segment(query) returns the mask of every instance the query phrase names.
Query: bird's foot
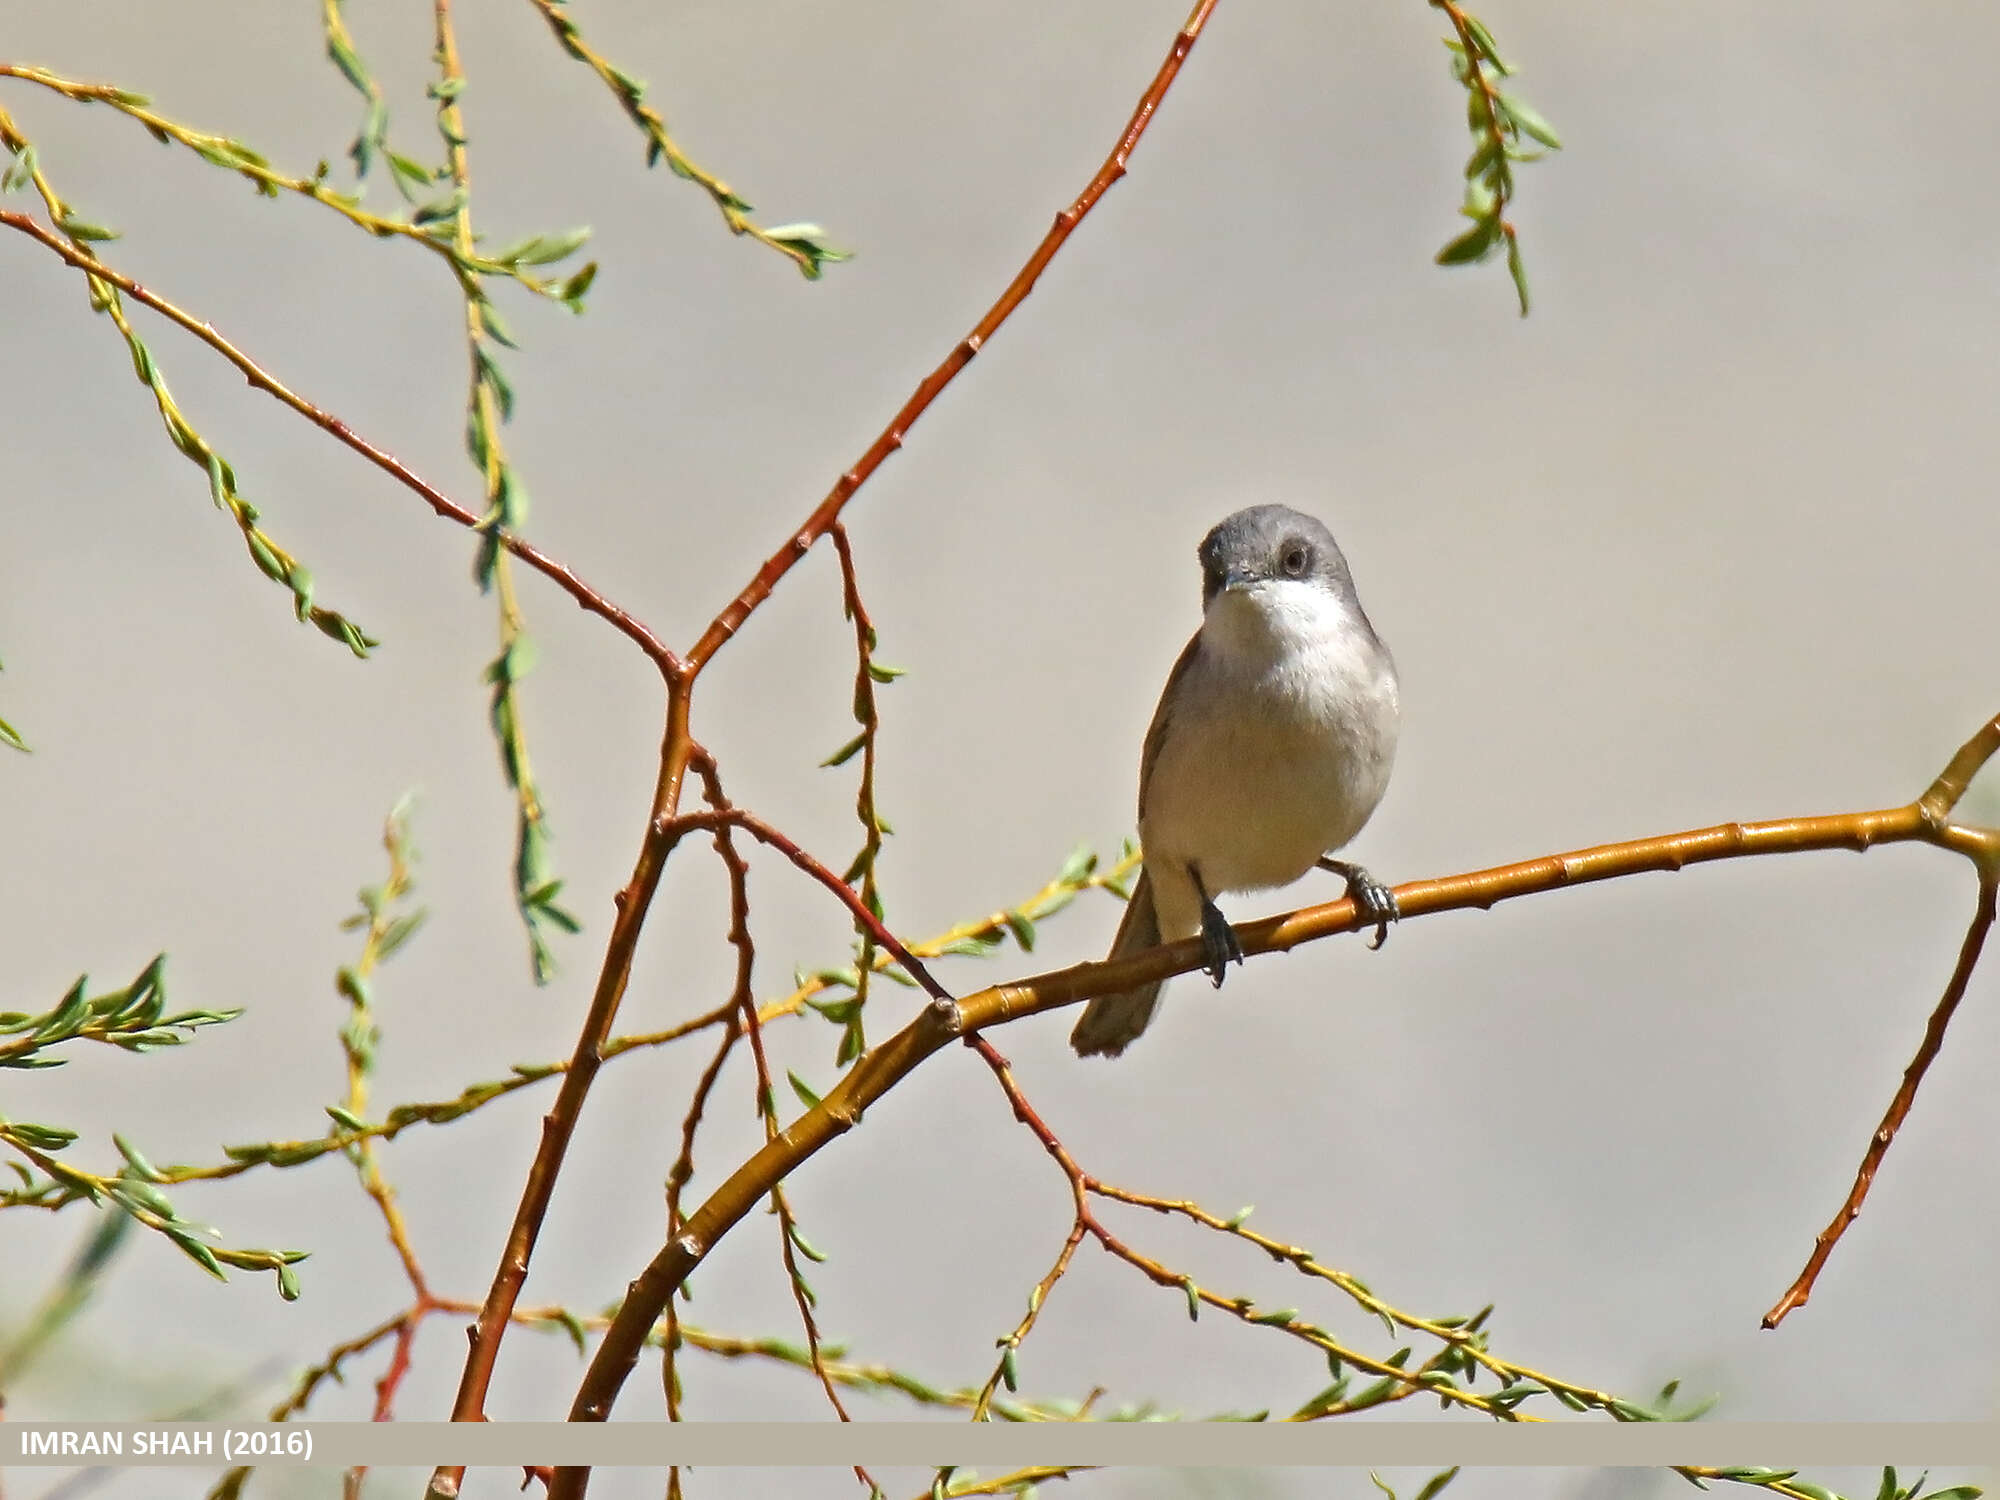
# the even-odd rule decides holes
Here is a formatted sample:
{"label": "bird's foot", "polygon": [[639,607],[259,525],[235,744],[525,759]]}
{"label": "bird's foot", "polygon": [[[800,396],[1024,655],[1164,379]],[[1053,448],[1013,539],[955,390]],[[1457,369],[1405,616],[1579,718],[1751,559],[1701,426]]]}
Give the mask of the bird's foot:
{"label": "bird's foot", "polygon": [[1245,960],[1243,949],[1232,927],[1213,902],[1203,897],[1201,934],[1207,962],[1205,968],[1215,987],[1220,988],[1223,982],[1227,963],[1233,959],[1239,966]]}
{"label": "bird's foot", "polygon": [[1347,895],[1353,902],[1364,926],[1370,924],[1375,925],[1375,932],[1369,943],[1371,949],[1379,948],[1387,940],[1388,924],[1400,920],[1400,908],[1392,890],[1378,881],[1359,865],[1326,857],[1318,862],[1320,867],[1343,876],[1347,883]]}

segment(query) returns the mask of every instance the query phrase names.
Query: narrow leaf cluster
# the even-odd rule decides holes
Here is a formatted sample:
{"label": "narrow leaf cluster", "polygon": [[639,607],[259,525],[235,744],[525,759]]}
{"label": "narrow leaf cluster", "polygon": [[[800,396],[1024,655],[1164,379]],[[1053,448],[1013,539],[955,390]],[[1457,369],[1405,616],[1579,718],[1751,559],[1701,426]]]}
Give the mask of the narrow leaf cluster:
{"label": "narrow leaf cluster", "polygon": [[80,977],[56,1006],[40,1014],[0,1012],[0,1068],[44,1068],[64,1065],[65,1058],[45,1055],[43,1049],[75,1039],[99,1042],[135,1052],[178,1045],[190,1039],[199,1028],[235,1020],[242,1010],[197,1010],[165,1014],[164,953],[155,957],[129,986],[93,997],[87,997],[87,976]]}
{"label": "narrow leaf cluster", "polygon": [[723,181],[691,160],[673,139],[660,112],[645,102],[647,83],[607,60],[588,43],[568,10],[567,0],[532,0],[566,54],[590,67],[646,139],[646,160],[649,167],[664,162],[675,176],[697,184],[707,193],[733,234],[747,236],[787,256],[808,280],[819,279],[826,265],[850,259],[852,253],[832,246],[818,224],[798,223],[762,228],[749,217],[754,208]]}
{"label": "narrow leaf cluster", "polygon": [[1498,83],[1515,71],[1502,59],[1487,27],[1452,0],[1430,0],[1450,18],[1456,37],[1445,41],[1454,77],[1467,92],[1467,126],[1474,145],[1464,169],[1466,188],[1461,213],[1472,225],[1437,251],[1436,263],[1448,266],[1483,261],[1503,246],[1523,317],[1531,304],[1516,229],[1506,216],[1515,191],[1514,163],[1537,160],[1543,153],[1524,145],[1524,137],[1552,151],[1562,144],[1553,129],[1529,106]]}
{"label": "narrow leaf cluster", "polygon": [[[0,1142],[19,1159],[8,1162],[20,1185],[0,1193],[0,1208],[27,1207],[56,1210],[78,1201],[113,1206],[162,1236],[217,1279],[227,1279],[223,1266],[274,1272],[281,1297],[293,1300],[301,1290],[293,1266],[307,1257],[303,1250],[230,1249],[213,1243],[221,1237],[213,1227],[183,1217],[160,1187],[171,1180],[120,1134],[111,1139],[125,1162],[118,1174],[104,1175],[71,1165],[60,1154],[77,1141],[79,1133],[66,1127],[0,1118]],[[202,1027],[229,1022],[242,1013],[236,1010],[165,1011],[164,955],[159,955],[127,987],[91,997],[81,977],[54,1008],[40,1014],[0,1013],[0,1067],[25,1069],[59,1066],[67,1059],[44,1055],[42,1049],[77,1040],[95,1041],[138,1053],[183,1043]]]}

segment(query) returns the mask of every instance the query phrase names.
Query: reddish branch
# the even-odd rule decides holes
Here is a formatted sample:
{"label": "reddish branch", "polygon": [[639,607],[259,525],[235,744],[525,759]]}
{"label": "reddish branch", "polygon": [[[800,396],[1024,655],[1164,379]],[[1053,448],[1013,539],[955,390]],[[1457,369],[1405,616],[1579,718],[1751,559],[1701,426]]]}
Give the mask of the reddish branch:
{"label": "reddish branch", "polygon": [[[668,1237],[678,1235],[682,1221],[681,1196],[693,1174],[693,1154],[695,1141],[707,1102],[723,1068],[742,1033],[738,1014],[732,1014],[725,1028],[725,1035],[699,1080],[682,1123],[682,1140],[680,1152],[669,1172],[666,1187]],[[665,1315],[664,1356],[662,1382],[669,1421],[681,1421],[681,1398],[677,1367],[680,1332],[677,1310],[670,1298]],[[727,835],[718,832],[718,844]]]}
{"label": "reddish branch", "polygon": [[[669,854],[688,828],[671,820],[689,760],[698,750],[688,729],[689,693],[678,680],[669,693],[664,755],[644,839],[632,876],[615,898],[616,914],[591,1003],[557,1098],[543,1120],[542,1135],[494,1278],[469,1336],[470,1347],[451,1415],[454,1421],[484,1420],[484,1405],[502,1337],[511,1320],[558,1177],[630,977],[640,933]],[[439,1497],[457,1496],[463,1477],[463,1466],[447,1465],[435,1470],[427,1494]]]}
{"label": "reddish branch", "polygon": [[1883,1119],[1871,1137],[1851,1189],[1839,1212],[1816,1238],[1812,1252],[1795,1281],[1763,1317],[1762,1328],[1775,1329],[1792,1310],[1804,1305],[1836,1245],[1859,1215],[1877,1171],[1908,1114],[1921,1081],[1942,1046],[1946,1030],[1960,1002],[1996,917],[1996,888],[2000,888],[2000,859],[1983,861],[1976,908],[1963,941],[1955,969],[1929,1020],[1922,1040]]}
{"label": "reddish branch", "polygon": [[[1073,1196],[1072,1226],[1057,1259],[1032,1292],[1029,1314],[1004,1343],[1016,1347],[1033,1324],[1048,1293],[1066,1272],[1077,1247],[1087,1235],[1105,1251],[1144,1275],[1157,1286],[1179,1290],[1192,1301],[1215,1307],[1249,1323],[1259,1319],[1249,1300],[1222,1296],[1134,1248],[1104,1225],[1090,1205],[1094,1195],[1128,1200],[1133,1197],[1088,1173],[1028,1100],[1013,1077],[1008,1060],[980,1035],[967,1036],[966,1044],[986,1062],[1007,1097],[1017,1120],[1028,1129],[1065,1174]],[[1409,1370],[1345,1353],[1358,1367],[1397,1382],[1398,1398],[1425,1388],[1424,1378],[1449,1351],[1449,1344],[1421,1366]],[[1324,1331],[1293,1317],[1278,1325],[1284,1333],[1323,1349],[1329,1347]],[[1438,1387],[1440,1398],[1461,1400],[1495,1415],[1489,1404]],[[973,1416],[976,1421],[984,1417],[984,1402],[992,1393],[994,1381],[990,1379]],[[1005,1358],[994,1380],[1004,1378]]]}
{"label": "reddish branch", "polygon": [[1162,1288],[1175,1288],[1189,1299],[1191,1314],[1196,1304],[1214,1307],[1245,1322],[1277,1327],[1285,1334],[1346,1360],[1392,1384],[1374,1399],[1318,1408],[1312,1415],[1321,1417],[1407,1397],[1427,1388],[1440,1397],[1505,1420],[1534,1420],[1449,1385],[1434,1385],[1427,1379],[1451,1353],[1455,1343],[1447,1336],[1442,1349],[1414,1369],[1368,1358],[1336,1345],[1324,1330],[1288,1314],[1275,1324],[1247,1298],[1222,1296],[1132,1247],[1100,1221],[1091,1206],[1091,1197],[1100,1196],[1170,1211],[1173,1205],[1115,1188],[1084,1170],[1019,1088],[1006,1058],[978,1034],[965,1039],[993,1071],[1019,1122],[1026,1127],[1063,1171],[1071,1189],[1074,1205],[1071,1229],[1058,1257],[1031,1294],[1029,1314],[1003,1343],[1007,1350],[999,1370],[982,1391],[973,1420],[984,1420],[986,1402],[1006,1373],[1012,1353],[1033,1324],[1048,1293],[1067,1270],[1076,1249],[1085,1236]]}
{"label": "reddish branch", "polygon": [[[695,1141],[708,1099],[731,1052],[741,1036],[747,1019],[754,1023],[756,1016],[753,987],[755,949],[748,925],[747,866],[724,825],[714,831],[714,846],[727,871],[731,895],[731,917],[727,941],[737,949],[736,973],[727,1007],[729,1012],[724,1039],[698,1081],[683,1122],[681,1150],[669,1172],[666,1188],[669,1236],[678,1233],[681,1221],[680,1197],[692,1175]],[[706,756],[695,765],[703,780],[705,797],[718,812],[730,809],[715,765]],[[678,1398],[669,1381],[668,1396],[670,1415],[677,1417]],[[670,1333],[673,1319],[669,1308]]]}
{"label": "reddish branch", "polygon": [[951,1005],[953,997],[938,983],[918,958],[871,912],[852,887],[786,835],[757,816],[727,804],[721,809],[682,815],[672,821],[685,828],[740,827],[761,842],[785,855],[796,867],[810,875],[842,901],[878,944],[888,952],[936,1001]]}
{"label": "reddish branch", "polygon": [[[813,1309],[813,1296],[798,1265],[796,1221],[781,1184],[773,1183],[770,1193],[771,1208],[778,1221],[781,1256],[806,1340],[809,1363],[840,1423],[853,1421],[826,1365],[819,1327]],[[755,1067],[759,1109],[765,1123],[767,1142],[780,1132],[772,1078],[754,1002],[746,1002],[744,1012]],[[856,1464],[853,1471],[873,1497],[880,1489],[866,1469]]]}
{"label": "reddish branch", "polygon": [[1127,171],[1127,163],[1215,7],[1216,0],[1199,0],[1103,165],[1075,201],[1059,213],[1042,241],[975,327],[919,385],[853,467],[843,474],[801,527],[763,565],[734,600],[717,616],[688,655],[687,666],[697,672],[719,650],[821,536],[827,533],[853,495],[903,443],[909,429],[1031,293],[1039,277],[1081,221]]}
{"label": "reddish branch", "polygon": [[424,1316],[436,1306],[427,1293],[419,1293],[419,1299],[397,1329],[390,1364],[376,1383],[376,1400],[371,1416],[372,1422],[386,1422],[392,1420],[394,1397],[402,1381],[408,1374],[415,1334]]}
{"label": "reddish branch", "polygon": [[1831,1222],[1816,1238],[1814,1248],[1797,1278],[1761,1320],[1763,1328],[1774,1329],[1792,1311],[1805,1304],[1832,1250],[1858,1216],[1879,1167],[1909,1111],[1923,1077],[1942,1046],[1945,1031],[1960,1002],[1995,919],[1996,887],[2000,887],[2000,835],[1990,830],[1955,830],[1961,836],[1955,843],[1944,836],[1953,832],[1948,817],[1978,772],[2000,748],[2000,716],[1965,743],[1914,806],[1932,832],[1971,859],[1979,873],[1978,899],[1954,971],[1927,1024],[1925,1034],[1883,1119],[1870,1140],[1849,1195]]}
{"label": "reddish branch", "polygon": [[1064,1173],[1071,1191],[1073,1206],[1071,1226],[1051,1266],[1031,1290],[1027,1313],[1002,1343],[1003,1355],[1001,1365],[982,1387],[973,1411],[973,1421],[987,1420],[989,1404],[1004,1379],[1012,1387],[1012,1377],[1007,1374],[1014,1352],[1033,1328],[1050,1292],[1067,1272],[1077,1250],[1087,1234],[1109,1249],[1114,1241],[1090,1207],[1090,1196],[1096,1187],[1095,1180],[1085,1173],[1022,1093],[1013,1078],[1009,1062],[984,1037],[974,1034],[964,1040],[989,1066],[1009,1100],[1016,1119],[1033,1134]]}

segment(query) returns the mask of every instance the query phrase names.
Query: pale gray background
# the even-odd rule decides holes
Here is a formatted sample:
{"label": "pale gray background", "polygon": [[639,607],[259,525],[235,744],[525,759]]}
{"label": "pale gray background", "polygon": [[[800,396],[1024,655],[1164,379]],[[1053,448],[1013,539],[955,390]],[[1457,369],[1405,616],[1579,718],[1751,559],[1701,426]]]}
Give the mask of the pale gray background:
{"label": "pale gray background", "polygon": [[[849,515],[885,658],[912,671],[882,695],[889,912],[912,935],[1021,898],[1082,838],[1109,850],[1129,831],[1136,749],[1162,677],[1198,616],[1193,542],[1235,504],[1282,498],[1328,519],[1403,670],[1407,725],[1394,788],[1356,851],[1392,881],[1717,820],[1880,806],[1911,797],[2000,699],[1995,334],[1990,69],[2000,18],[1963,5],[1489,5],[1485,13],[1569,149],[1525,173],[1519,213],[1539,305],[1523,323],[1499,267],[1439,271],[1467,143],[1435,12],[1399,5],[1224,4],[1124,182]],[[1867,1208],[1807,1308],[1775,1335],[1756,1327],[1838,1200],[1949,969],[1972,893],[1963,864],[1925,848],[1708,867],[1408,925],[1377,955],[1345,940],[1247,966],[1220,996],[1182,980],[1155,1034],[1114,1067],[1072,1059],[1064,1014],[1004,1031],[1024,1085],[1091,1168],[1121,1183],[1238,1207],[1423,1313],[1467,1312],[1492,1298],[1504,1353],[1642,1398],[1675,1374],[1734,1418],[1983,1418],[1993,1414],[1996,980],[1983,973]],[[0,765],[0,929],[10,1009],[48,1005],[80,970],[119,983],[165,948],[174,1000],[249,1012],[171,1056],[96,1055],[8,1082],[8,1115],[92,1125],[78,1159],[107,1164],[116,1127],[160,1160],[211,1160],[225,1140],[315,1133],[340,1089],[337,921],[378,866],[381,813],[417,785],[431,927],[381,978],[381,1102],[428,1098],[568,1051],[651,784],[660,694],[638,654],[536,580],[522,590],[543,658],[525,707],[572,903],[590,924],[549,989],[531,987],[505,884],[512,824],[483,712],[492,609],[468,584],[469,538],[142,312],[174,391],[335,605],[386,639],[368,664],[297,625],[177,454],[73,272],[7,236],[0,396],[9,420],[0,580],[0,709],[37,747]],[[973,320],[1102,157],[1185,13],[1179,0],[1105,0],[1087,7],[594,3],[575,12],[589,34],[652,85],[684,143],[777,220],[815,218],[860,255],[816,286],[722,229],[696,189],[640,168],[640,141],[524,4],[463,8],[478,220],[495,238],[589,222],[604,270],[583,320],[497,292],[523,341],[512,449],[536,498],[531,534],[676,641],[687,642]],[[108,252],[469,502],[458,301],[433,261],[155,146],[131,123],[15,85],[4,96],[81,212],[127,232]],[[828,1333],[943,1382],[977,1381],[1066,1227],[1066,1190],[973,1059],[941,1056],[795,1180]],[[288,1370],[399,1305],[402,1283],[347,1168],[332,1162],[178,1195],[238,1243],[312,1247],[297,1305],[247,1275],[217,1286],[160,1242],[137,1243],[74,1339],[8,1395],[13,1417],[156,1414],[261,1367]],[[314,6],[7,4],[0,51],[130,86],[299,168],[342,152],[360,112],[321,52]],[[827,551],[802,565],[703,681],[698,723],[739,797],[837,859],[852,847],[852,772],[813,769],[847,735],[851,649]],[[1086,1248],[1020,1362],[1032,1391],[1148,1396],[1190,1414],[1295,1403],[1321,1368],[1304,1347],[1205,1318]],[[703,1048],[618,1062],[592,1095],[527,1297],[601,1304],[654,1250],[675,1121]],[[487,1283],[549,1092],[406,1138],[386,1155],[437,1285],[470,1296]],[[621,1024],[645,1030],[714,1003],[729,973],[715,861],[691,845],[671,869]],[[794,1331],[769,1219],[756,1215],[700,1271],[694,1315],[721,1330]],[[786,868],[756,860],[762,992],[845,950],[844,916]],[[429,158],[427,7],[354,3],[356,40],[392,87],[400,141]],[[824,1415],[810,1377],[689,1358],[691,1416]],[[1275,1268],[1144,1218],[1132,1234],[1218,1284],[1359,1326]],[[564,1340],[514,1333],[492,1396],[495,1417],[555,1415],[580,1369]],[[87,1221],[9,1215],[0,1317],[19,1317]],[[1050,925],[1035,956],[944,968],[960,987],[1101,953],[1116,913],[1100,896]],[[401,1411],[442,1415],[464,1346],[447,1319],[427,1327]],[[756,1142],[743,1064],[725,1079],[696,1188]],[[1462,1494],[1680,1492],[1673,1479],[1489,1475]],[[705,1474],[698,1494],[851,1493],[851,1479]],[[835,1033],[816,1023],[773,1034],[779,1063],[827,1081]],[[1185,1493],[1347,1494],[1355,1485],[1277,1474]],[[313,1411],[363,1414],[377,1363]],[[1335,894],[1332,880],[1230,907],[1245,915]],[[650,1362],[620,1414],[658,1412]],[[1159,1477],[1093,1480],[1102,1494],[1159,1492]],[[875,1035],[909,1003],[885,991]]]}

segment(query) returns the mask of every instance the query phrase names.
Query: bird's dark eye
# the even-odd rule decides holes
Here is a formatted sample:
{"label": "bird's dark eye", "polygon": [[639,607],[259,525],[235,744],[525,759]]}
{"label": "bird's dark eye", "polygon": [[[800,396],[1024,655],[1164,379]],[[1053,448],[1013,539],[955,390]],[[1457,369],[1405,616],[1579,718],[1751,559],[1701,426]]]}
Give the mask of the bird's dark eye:
{"label": "bird's dark eye", "polygon": [[1310,559],[1307,549],[1302,546],[1294,546],[1286,550],[1282,558],[1282,570],[1290,577],[1300,577],[1305,573]]}

